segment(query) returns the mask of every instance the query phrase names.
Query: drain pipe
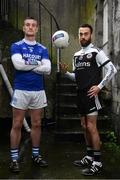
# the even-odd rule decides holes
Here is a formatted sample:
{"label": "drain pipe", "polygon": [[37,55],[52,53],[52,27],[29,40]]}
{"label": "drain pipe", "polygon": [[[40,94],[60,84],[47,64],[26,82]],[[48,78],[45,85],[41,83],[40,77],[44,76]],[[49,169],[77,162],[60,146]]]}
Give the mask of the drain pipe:
{"label": "drain pipe", "polygon": [[[12,86],[11,85],[9,81],[3,66],[0,62],[0,72],[4,81],[5,84],[7,88],[10,95],[12,96],[13,92]],[[31,130],[25,118],[24,119],[23,124],[26,131],[28,132],[32,131]]]}

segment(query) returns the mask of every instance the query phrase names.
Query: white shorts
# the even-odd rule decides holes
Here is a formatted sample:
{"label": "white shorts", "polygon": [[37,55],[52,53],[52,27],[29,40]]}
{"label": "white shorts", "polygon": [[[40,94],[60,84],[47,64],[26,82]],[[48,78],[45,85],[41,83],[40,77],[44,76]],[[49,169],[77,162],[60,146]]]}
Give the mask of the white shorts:
{"label": "white shorts", "polygon": [[13,94],[13,95],[10,105],[11,103],[11,106],[16,108],[25,110],[30,109],[37,109],[42,108],[47,106],[47,100],[46,95],[44,90],[38,91],[31,91],[19,90],[15,90]]}
{"label": "white shorts", "polygon": [[97,116],[98,115],[98,111],[94,111],[94,112],[87,114],[87,116]]}

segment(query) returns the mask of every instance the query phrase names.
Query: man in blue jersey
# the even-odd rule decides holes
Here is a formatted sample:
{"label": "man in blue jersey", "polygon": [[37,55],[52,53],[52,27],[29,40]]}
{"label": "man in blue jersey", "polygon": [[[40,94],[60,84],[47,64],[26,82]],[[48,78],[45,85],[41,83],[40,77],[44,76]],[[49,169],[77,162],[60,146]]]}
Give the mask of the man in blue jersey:
{"label": "man in blue jersey", "polygon": [[19,148],[21,137],[21,130],[26,110],[30,109],[29,110],[31,118],[31,131],[32,151],[32,159],[33,163],[39,166],[44,167],[48,166],[47,162],[42,159],[40,149],[39,150],[41,131],[41,120],[43,108],[47,106],[47,101],[45,92],[44,88],[44,84],[43,75],[45,74],[49,75],[51,71],[51,63],[48,56],[48,52],[46,48],[35,40],[36,34],[38,31],[38,21],[31,17],[27,17],[24,21],[23,29],[24,35],[24,39],[18,42],[12,44],[11,49],[11,58],[15,69],[14,84],[14,91],[13,96],[11,102],[13,113],[13,122],[11,131],[10,136],[11,150],[10,148],[11,160],[10,169],[14,172],[19,172],[20,170],[18,161],[19,159]]}
{"label": "man in blue jersey", "polygon": [[[80,51],[79,51],[74,54],[73,63],[73,73],[68,72],[67,69],[68,68],[66,64],[65,63],[61,64],[61,68],[65,73],[66,76],[71,79],[76,81],[78,89],[77,103],[79,112],[81,116],[81,124],[84,130],[84,135],[86,143],[86,153],[84,157],[82,159],[74,161],[74,165],[83,168],[82,173],[84,175],[94,175],[100,173],[102,169],[101,153],[100,148],[101,145],[100,140],[99,133],[97,127],[97,122],[98,110],[102,108],[101,107],[98,97],[98,94],[103,87],[107,84],[116,73],[117,71],[114,65],[113,64],[101,49],[95,47],[91,42],[93,29],[92,29],[91,25],[87,24],[84,24],[80,26],[79,31],[79,41],[82,47]],[[102,80],[100,78],[100,71],[103,66],[106,70],[106,73]]]}

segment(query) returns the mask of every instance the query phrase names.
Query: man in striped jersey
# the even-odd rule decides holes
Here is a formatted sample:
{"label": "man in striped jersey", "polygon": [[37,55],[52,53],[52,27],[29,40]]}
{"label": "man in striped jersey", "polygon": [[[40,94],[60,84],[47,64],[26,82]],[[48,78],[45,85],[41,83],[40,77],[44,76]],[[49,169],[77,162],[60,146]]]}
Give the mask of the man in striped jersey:
{"label": "man in striped jersey", "polygon": [[[76,160],[74,161],[74,165],[84,168],[82,170],[82,174],[85,175],[91,175],[98,174],[102,169],[101,155],[100,148],[100,139],[98,130],[96,125],[98,113],[98,110],[102,108],[101,107],[98,97],[98,94],[102,88],[106,85],[116,73],[117,71],[114,65],[113,64],[101,49],[95,47],[91,42],[93,30],[92,26],[88,24],[84,24],[80,26],[79,31],[79,40],[82,47],[80,51],[79,51],[74,54],[73,65],[73,73],[68,72],[67,70],[68,66],[64,63],[60,63],[61,70],[65,71],[65,76],[71,79],[76,81],[78,89],[78,94],[77,103],[79,111],[81,115],[81,124],[84,129],[84,135],[86,143],[86,147],[87,151],[85,156],[80,160]],[[100,79],[101,75],[100,76],[100,71],[103,66],[107,71],[105,76],[102,80]]]}

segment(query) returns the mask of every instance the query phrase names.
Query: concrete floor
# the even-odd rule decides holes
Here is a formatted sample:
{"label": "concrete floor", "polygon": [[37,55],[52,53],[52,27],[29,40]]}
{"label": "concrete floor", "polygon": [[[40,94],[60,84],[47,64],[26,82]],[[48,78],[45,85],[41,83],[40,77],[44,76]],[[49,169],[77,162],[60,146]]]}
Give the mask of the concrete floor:
{"label": "concrete floor", "polygon": [[86,177],[81,175],[81,169],[74,166],[72,163],[75,159],[80,159],[85,151],[85,147],[84,142],[65,142],[59,141],[61,142],[57,142],[54,137],[54,130],[52,129],[43,129],[43,131],[41,143],[41,149],[43,156],[47,161],[48,159],[49,166],[46,168],[41,168],[35,167],[32,165],[31,158],[31,144],[29,135],[26,132],[24,136],[23,135],[20,151],[20,162],[21,172],[18,174],[11,173],[9,170],[9,137],[4,135],[0,137],[0,179],[120,179],[120,153],[113,152],[113,151],[108,149],[103,146],[102,151],[102,157],[104,168],[103,172],[101,175],[92,177]]}

